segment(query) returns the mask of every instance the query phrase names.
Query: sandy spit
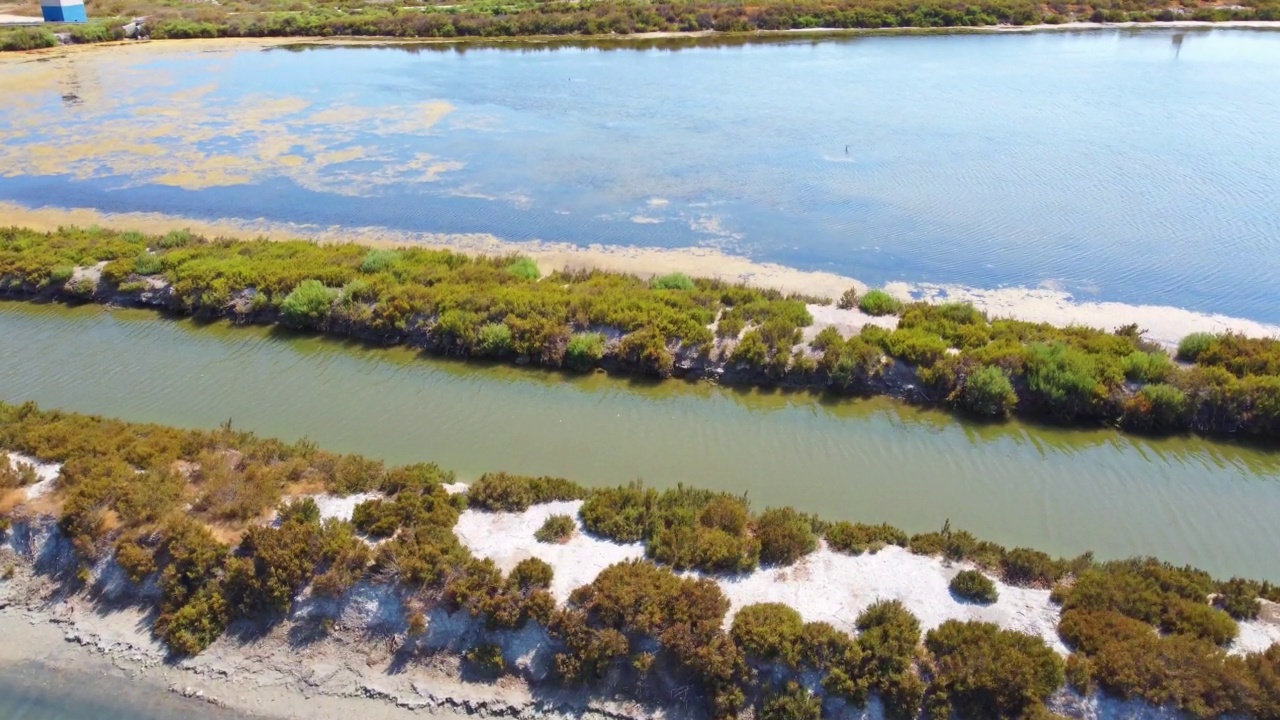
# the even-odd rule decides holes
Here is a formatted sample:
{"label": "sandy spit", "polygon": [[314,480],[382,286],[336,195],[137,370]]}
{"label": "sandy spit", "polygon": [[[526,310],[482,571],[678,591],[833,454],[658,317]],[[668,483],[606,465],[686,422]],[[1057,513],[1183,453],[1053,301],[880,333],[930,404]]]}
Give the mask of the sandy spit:
{"label": "sandy spit", "polygon": [[[523,254],[532,257],[543,270],[593,268],[647,276],[676,272],[833,299],[852,286],[864,293],[868,286],[857,279],[826,272],[805,271],[773,263],[762,263],[711,248],[673,249],[592,245],[584,247],[562,242],[538,241],[512,242],[487,234],[405,233],[378,227],[327,227],[256,220],[204,221],[158,213],[104,213],[91,209],[31,208],[0,200],[0,217],[8,224],[52,232],[62,225],[99,226],[161,234],[181,226],[201,235],[250,239],[260,237],[275,240],[303,238],[324,242],[353,242],[382,247],[424,246],[487,255]],[[1255,337],[1280,337],[1280,325],[1167,306],[1081,301],[1067,292],[1046,288],[1014,288],[984,289],[940,284],[893,282],[885,289],[903,299],[967,301],[994,317],[1008,317],[1063,326],[1075,324],[1110,330],[1129,323],[1137,323],[1151,339],[1171,348],[1187,333],[1232,331]],[[832,324],[848,335],[870,322],[891,327],[895,319],[872,319],[854,310],[842,311],[832,306],[813,305],[815,320],[810,335]]]}

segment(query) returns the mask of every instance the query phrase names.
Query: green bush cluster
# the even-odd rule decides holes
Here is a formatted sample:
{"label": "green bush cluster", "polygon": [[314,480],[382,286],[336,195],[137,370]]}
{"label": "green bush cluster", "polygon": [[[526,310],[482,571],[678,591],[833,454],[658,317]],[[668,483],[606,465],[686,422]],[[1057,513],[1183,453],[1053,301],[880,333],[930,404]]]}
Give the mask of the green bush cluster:
{"label": "green bush cluster", "polygon": [[500,472],[484,474],[466,490],[468,506],[490,511],[517,512],[526,510],[533,505],[556,501],[578,500],[586,497],[587,491],[576,483],[562,478],[525,476]]}
{"label": "green bush cluster", "polygon": [[749,657],[760,660],[781,662],[794,666],[800,662],[800,641],[804,628],[804,623],[798,611],[782,603],[758,603],[743,607],[735,614],[729,634],[737,646]]}
{"label": "green bush cluster", "polygon": [[835,328],[830,326],[820,331],[810,345],[822,353],[816,367],[825,374],[829,388],[843,392],[854,392],[865,391],[873,380],[880,377],[889,365],[880,346],[867,339],[868,331],[847,339],[843,338]]}
{"label": "green bush cluster", "polygon": [[39,479],[34,467],[30,464],[25,462],[15,462],[6,454],[0,453],[0,491],[19,488],[36,483]]}
{"label": "green bush cluster", "polygon": [[875,553],[887,545],[906,547],[909,539],[905,532],[887,524],[873,525],[843,521],[828,524],[823,535],[829,547],[835,551],[857,556],[865,552]]}
{"label": "green bush cluster", "polygon": [[[554,667],[565,681],[587,681],[617,672],[638,682],[657,668],[674,671],[701,695],[713,717],[729,718],[751,705],[761,712],[810,714],[821,698],[786,685],[799,679],[858,705],[877,692],[890,716],[1046,717],[1042,699],[1065,681],[1176,708],[1199,718],[1226,714],[1272,719],[1280,705],[1280,645],[1260,654],[1230,655],[1224,648],[1238,633],[1234,619],[1256,616],[1260,598],[1280,599],[1276,586],[1240,578],[1218,582],[1204,572],[1148,559],[1095,563],[1087,556],[1067,562],[1024,547],[1007,550],[948,527],[909,538],[890,526],[823,523],[785,508],[753,516],[742,497],[684,488],[660,492],[635,485],[591,492],[583,507],[584,524],[648,542],[651,559],[611,565],[560,609],[548,591],[555,574],[544,560],[526,559],[505,576],[491,560],[474,558],[453,531],[465,498],[444,492],[453,475],[427,463],[393,468],[355,455],[333,455],[305,442],[288,444],[223,427],[213,431],[179,430],[0,403],[0,448],[64,465],[55,492],[62,503],[60,523],[86,562],[110,549],[131,580],[157,579],[160,591],[154,631],[177,653],[197,653],[219,638],[233,620],[283,618],[302,589],[337,597],[365,577],[402,584],[415,597],[439,597],[497,631],[541,623],[559,643]],[[980,563],[1014,583],[1054,587],[1052,598],[1062,606],[1059,634],[1074,652],[1065,667],[1042,640],[980,623],[945,623],[921,641],[920,622],[898,601],[877,601],[857,616],[855,637],[824,623],[805,623],[793,609],[777,604],[747,605],[724,630],[728,602],[714,581],[674,573],[698,544],[680,538],[729,537],[766,557],[793,558],[810,548],[818,531],[846,553],[907,541],[913,551]],[[278,505],[288,486],[319,481],[332,492],[379,492],[383,497],[358,505],[352,523],[321,519],[317,504],[308,498]],[[510,476],[489,482],[480,502],[494,508],[522,508],[574,486]],[[215,522],[237,540],[223,545],[208,528]],[[412,634],[425,630],[420,611],[409,616]],[[388,538],[372,549],[357,533]],[[494,654],[481,647],[472,662]]]}
{"label": "green bush cluster", "polygon": [[1264,653],[1253,653],[1243,656],[1228,655],[1221,647],[1197,636],[1180,633],[1158,634],[1150,624],[1115,611],[1080,609],[1065,610],[1058,627],[1061,637],[1079,655],[1087,660],[1090,678],[1107,691],[1124,698],[1139,698],[1160,706],[1173,708],[1196,718],[1231,716],[1275,718],[1280,706],[1280,645],[1273,645]]}
{"label": "green bush cluster", "polygon": [[567,608],[557,612],[551,624],[552,633],[565,644],[566,650],[555,657],[558,673],[571,680],[586,680],[600,677],[627,655],[631,647],[645,640],[655,641],[675,664],[695,676],[709,697],[712,713],[720,718],[736,714],[745,700],[740,686],[745,670],[744,656],[721,628],[729,603],[713,580],[682,578],[647,561],[629,561],[605,568],[592,583],[573,591]]}
{"label": "green bush cluster", "polygon": [[949,588],[953,595],[965,601],[981,604],[992,604],[998,600],[998,591],[993,581],[981,572],[974,570],[963,570],[953,577],[949,584]]}
{"label": "green bush cluster", "polygon": [[751,570],[760,562],[762,555],[761,534],[744,499],[724,493],[690,489],[682,486],[661,492],[633,483],[627,486],[594,491],[583,504],[580,513],[584,526],[589,532],[621,542],[646,542],[646,555],[653,559],[679,569],[696,569],[716,573],[737,573]]}
{"label": "green bush cluster", "polygon": [[1008,376],[1003,370],[994,366],[982,366],[967,375],[961,387],[959,404],[971,413],[986,417],[1003,417],[1011,413],[1017,405],[1018,397]]}
{"label": "green bush cluster", "polygon": [[755,323],[785,317],[798,326],[811,322],[802,301],[784,298],[780,293],[711,281],[679,283],[681,290],[664,289],[634,276],[600,271],[557,273],[540,282],[537,267],[525,258],[477,257],[420,248],[397,250],[371,249],[354,244],[254,241],[209,241],[184,232],[163,237],[68,227],[51,234],[11,228],[0,230],[0,279],[31,292],[69,278],[71,268],[108,260],[102,278],[117,287],[143,275],[158,276],[172,284],[175,309],[193,313],[229,314],[234,298],[250,291],[262,300],[255,310],[261,320],[278,319],[293,326],[401,340],[411,331],[426,332],[428,346],[445,353],[499,357],[526,355],[545,365],[561,366],[573,341],[572,364],[581,369],[604,358],[603,336],[585,332],[588,327],[610,327],[629,334],[621,355],[656,374],[671,374],[669,345],[703,346],[714,338],[708,327],[720,311],[733,311]]}
{"label": "green bush cluster", "polygon": [[1234,620],[1226,613],[1211,606],[1208,598],[1217,585],[1207,573],[1188,567],[1177,567],[1152,558],[1106,562],[1078,573],[1073,584],[1056,588],[1055,597],[1061,602],[1064,611],[1114,612],[1142,622],[1157,625],[1166,632],[1191,636],[1224,646],[1236,637],[1238,629]]}
{"label": "green bush cluster", "polygon": [[1003,630],[993,623],[950,621],[927,633],[924,642],[932,657],[932,669],[935,675],[927,701],[932,717],[946,717],[948,713],[939,710],[950,709],[959,717],[980,718],[1036,717],[1028,714],[1034,710],[1044,711],[1043,701],[1065,682],[1064,662],[1041,638],[1013,631]]}
{"label": "green bush cluster", "polygon": [[550,516],[535,533],[535,539],[540,542],[547,543],[557,543],[566,541],[576,530],[576,524],[571,516],[560,514]]}
{"label": "green bush cluster", "polygon": [[[172,310],[195,314],[217,315],[420,345],[436,353],[518,360],[585,371],[603,365],[665,378],[678,373],[676,357],[708,357],[715,338],[739,338],[727,360],[752,372],[728,375],[733,382],[786,383],[847,393],[895,391],[880,381],[897,360],[908,364],[920,381],[917,398],[996,418],[1017,411],[1063,422],[1114,423],[1135,431],[1233,433],[1270,439],[1280,438],[1280,341],[1227,334],[1188,336],[1179,355],[1195,365],[1178,367],[1161,349],[1143,340],[1136,325],[1110,331],[989,318],[967,303],[887,305],[882,291],[868,292],[859,302],[892,308],[902,316],[892,332],[870,324],[850,339],[828,326],[806,348],[796,348],[802,328],[813,323],[804,298],[711,280],[666,276],[652,280],[602,271],[557,272],[539,280],[536,266],[519,257],[476,257],[420,248],[390,250],[296,242],[206,240],[183,230],[157,236],[73,227],[46,234],[20,228],[0,229],[0,289],[27,297],[44,292],[107,301],[123,292],[141,293],[158,278],[172,284]],[[72,287],[73,269],[104,261],[103,287]],[[602,330],[619,333],[620,341],[611,344]]]}
{"label": "green bush cluster", "polygon": [[883,290],[877,289],[871,289],[859,299],[859,308],[863,313],[874,316],[882,316],[898,314],[904,307],[902,302]]}
{"label": "green bush cluster", "polygon": [[564,359],[564,364],[571,369],[583,371],[596,367],[605,354],[607,345],[605,336],[601,333],[595,332],[583,332],[572,335],[568,342]]}

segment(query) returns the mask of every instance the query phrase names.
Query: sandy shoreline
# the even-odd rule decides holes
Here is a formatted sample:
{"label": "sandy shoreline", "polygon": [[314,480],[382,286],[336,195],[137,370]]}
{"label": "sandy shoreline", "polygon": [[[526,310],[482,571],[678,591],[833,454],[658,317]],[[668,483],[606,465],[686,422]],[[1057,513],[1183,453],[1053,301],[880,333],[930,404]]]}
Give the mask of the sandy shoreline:
{"label": "sandy shoreline", "polygon": [[[198,234],[246,239],[261,237],[276,240],[303,238],[324,242],[356,242],[372,246],[420,246],[491,255],[522,254],[533,258],[543,270],[593,268],[647,276],[675,272],[777,289],[784,292],[835,298],[851,286],[865,292],[867,284],[857,279],[827,272],[802,270],[775,263],[759,262],[711,248],[694,247],[677,249],[592,245],[584,247],[565,242],[533,241],[508,241],[490,234],[407,233],[378,227],[331,227],[271,222],[262,219],[206,221],[157,213],[107,213],[85,208],[27,207],[0,200],[0,222],[50,232],[63,225],[98,226],[160,234],[182,227]],[[1280,337],[1280,325],[1168,306],[1078,300],[1069,293],[1049,288],[1014,287],[987,289],[929,283],[890,282],[885,289],[904,300],[968,301],[994,318],[1005,317],[1060,326],[1083,325],[1108,330],[1132,323],[1144,330],[1147,338],[1172,349],[1182,337],[1193,332],[1234,332],[1253,337]],[[831,306],[815,306],[815,331],[826,324],[853,330],[869,322],[885,325],[885,319],[872,319],[855,310],[841,311]]]}

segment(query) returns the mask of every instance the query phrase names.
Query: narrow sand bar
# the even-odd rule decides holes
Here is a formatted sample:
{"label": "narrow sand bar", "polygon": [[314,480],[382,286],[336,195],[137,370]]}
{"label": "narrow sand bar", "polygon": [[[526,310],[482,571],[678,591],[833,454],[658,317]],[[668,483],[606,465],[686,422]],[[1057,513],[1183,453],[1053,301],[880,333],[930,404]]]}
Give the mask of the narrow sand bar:
{"label": "narrow sand bar", "polygon": [[[648,276],[676,272],[834,299],[851,287],[865,292],[867,284],[854,278],[826,272],[806,271],[773,263],[762,263],[707,247],[675,249],[592,245],[584,247],[565,242],[542,241],[512,242],[487,234],[407,233],[376,227],[333,227],[270,222],[262,219],[206,221],[157,213],[105,213],[86,208],[27,207],[0,200],[0,216],[5,224],[51,231],[62,225],[97,226],[161,234],[181,227],[209,237],[285,240],[301,238],[324,242],[353,242],[380,247],[427,247],[490,255],[522,254],[533,258],[543,270],[593,268]],[[1150,339],[1170,348],[1190,332],[1234,332],[1253,337],[1280,337],[1280,325],[1166,306],[1078,300],[1069,293],[1056,289],[1015,287],[988,289],[924,283],[890,282],[885,289],[903,300],[966,301],[990,315],[1063,326],[1082,325],[1108,330],[1136,323]],[[849,333],[870,322],[892,326],[892,319],[873,319],[854,310],[842,311],[830,306],[816,306],[814,331],[831,324]]]}

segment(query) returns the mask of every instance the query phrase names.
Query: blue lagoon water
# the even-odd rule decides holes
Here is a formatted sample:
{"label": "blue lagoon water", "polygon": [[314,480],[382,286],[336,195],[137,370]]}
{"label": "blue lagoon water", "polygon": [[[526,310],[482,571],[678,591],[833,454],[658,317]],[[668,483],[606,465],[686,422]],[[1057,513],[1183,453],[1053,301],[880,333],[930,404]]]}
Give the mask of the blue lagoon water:
{"label": "blue lagoon water", "polygon": [[509,46],[333,46],[210,51],[183,44],[125,53],[84,53],[46,63],[0,63],[0,140],[0,201],[333,226],[374,226],[414,232],[491,233],[505,239],[668,247],[712,246],[761,260],[848,274],[875,284],[895,279],[986,287],[1050,285],[1087,298],[1174,305],[1277,322],[1280,314],[1280,33],[1242,30],[1148,31],[1001,35],[877,36],[761,42]]}

